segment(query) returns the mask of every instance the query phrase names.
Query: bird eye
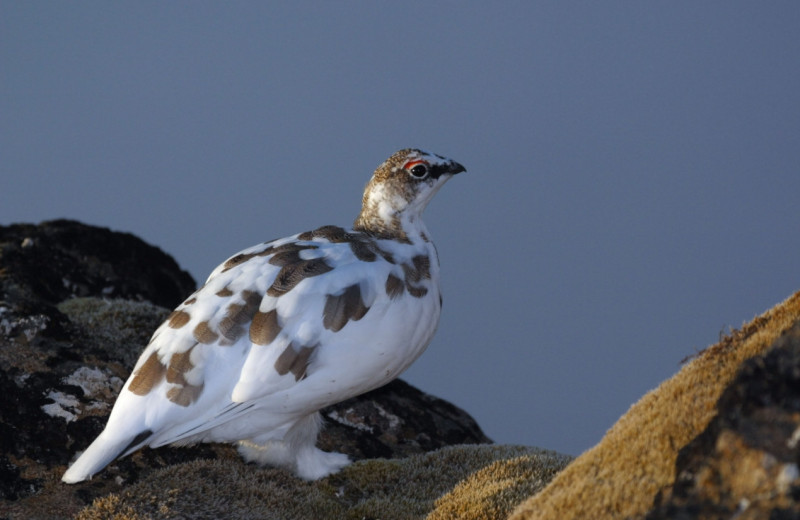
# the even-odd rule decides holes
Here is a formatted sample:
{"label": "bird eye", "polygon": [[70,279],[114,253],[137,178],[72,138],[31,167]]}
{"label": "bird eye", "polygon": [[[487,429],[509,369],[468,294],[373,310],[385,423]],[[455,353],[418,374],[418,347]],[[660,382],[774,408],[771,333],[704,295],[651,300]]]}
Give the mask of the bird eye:
{"label": "bird eye", "polygon": [[414,176],[419,177],[423,177],[427,174],[428,170],[426,166],[422,164],[419,164],[414,166],[411,170],[411,172]]}
{"label": "bird eye", "polygon": [[415,177],[420,179],[426,177],[429,170],[427,164],[422,161],[413,161],[408,163],[405,168]]}

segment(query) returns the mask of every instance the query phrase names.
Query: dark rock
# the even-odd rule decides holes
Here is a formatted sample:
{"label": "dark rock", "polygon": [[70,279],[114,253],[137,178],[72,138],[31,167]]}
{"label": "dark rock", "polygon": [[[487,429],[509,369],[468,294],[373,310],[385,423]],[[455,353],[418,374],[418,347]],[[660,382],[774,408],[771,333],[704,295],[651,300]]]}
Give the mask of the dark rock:
{"label": "dark rock", "polygon": [[[131,235],[69,221],[55,221],[41,224],[0,227],[0,393],[0,518],[61,518],[72,515],[97,497],[117,493],[160,468],[199,459],[217,459],[232,464],[244,464],[231,446],[211,444],[180,448],[143,449],[126,458],[114,462],[92,480],[68,487],[59,480],[68,463],[101,432],[114,399],[152,333],[173,307],[195,289],[194,282],[169,256]],[[491,442],[468,414],[448,403],[425,394],[400,380],[322,411],[327,423],[319,442],[320,448],[348,453],[353,459],[408,456],[452,444]]]}
{"label": "dark rock", "polygon": [[800,518],[800,369],[800,321],[775,342],[768,352],[745,362],[736,378],[727,388],[717,403],[718,414],[703,432],[681,450],[676,462],[676,479],[674,485],[656,497],[653,510],[648,514],[647,519],[697,519],[736,518],[741,520],[763,518]]}
{"label": "dark rock", "polygon": [[323,410],[326,427],[321,433],[318,445],[322,450],[344,452],[356,460],[366,458],[396,458],[435,450],[448,445],[490,443],[475,421],[467,413],[446,401],[424,393],[400,379],[366,394],[339,403]]}
{"label": "dark rock", "polygon": [[0,261],[4,269],[0,281],[0,292],[4,298],[28,302],[35,306],[43,302],[54,305],[69,298],[81,296],[97,296],[150,302],[163,307],[172,308],[196,288],[196,283],[188,273],[180,269],[174,260],[159,249],[128,233],[115,232],[105,228],[90,226],[71,220],[56,220],[38,224],[16,224],[0,228]]}

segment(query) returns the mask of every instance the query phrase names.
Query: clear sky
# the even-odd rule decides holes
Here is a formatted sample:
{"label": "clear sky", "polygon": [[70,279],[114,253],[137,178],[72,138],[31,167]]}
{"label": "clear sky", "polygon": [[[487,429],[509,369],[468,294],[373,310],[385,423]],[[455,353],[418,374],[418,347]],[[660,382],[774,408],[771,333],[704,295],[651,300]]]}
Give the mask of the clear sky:
{"label": "clear sky", "polygon": [[800,3],[794,1],[548,2],[55,2],[1,0],[0,5],[0,225],[65,217],[136,234],[174,256],[200,283],[219,262],[246,246],[328,224],[349,225],[358,212],[362,189],[374,168],[398,148],[417,147],[454,158],[469,169],[440,190],[425,215],[440,253],[445,297],[440,329],[429,349],[405,375],[406,380],[469,411],[495,441],[538,446],[576,454],[592,446],[630,405],[680,368],[680,361],[800,288]]}

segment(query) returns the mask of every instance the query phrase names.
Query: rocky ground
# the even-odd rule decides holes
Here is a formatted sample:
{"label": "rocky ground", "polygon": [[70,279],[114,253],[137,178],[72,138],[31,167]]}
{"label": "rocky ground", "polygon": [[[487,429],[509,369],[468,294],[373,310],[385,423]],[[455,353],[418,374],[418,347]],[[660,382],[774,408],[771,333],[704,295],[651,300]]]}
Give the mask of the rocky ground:
{"label": "rocky ground", "polygon": [[685,363],[679,372],[635,403],[594,447],[576,459],[538,448],[494,445],[465,411],[399,381],[324,410],[326,425],[318,444],[324,449],[345,452],[357,461],[336,475],[308,484],[284,471],[244,464],[231,446],[211,444],[182,448],[145,449],[114,463],[90,481],[68,487],[59,480],[69,461],[101,431],[113,401],[152,331],[178,302],[195,289],[195,283],[168,255],[133,236],[69,221],[54,221],[40,224],[0,227],[0,439],[0,518],[29,519],[273,518],[278,519],[533,519],[611,518],[624,519],[800,518],[800,292],[779,304]]}
{"label": "rocky ground", "polygon": [[[25,519],[53,508],[54,518],[68,515],[91,503],[94,498],[119,491],[146,477],[156,469],[203,458],[239,461],[233,449],[222,445],[203,445],[194,447],[147,449],[115,463],[92,481],[69,487],[57,481],[76,451],[84,449],[102,429],[111,405],[153,330],[175,305],[196,289],[194,280],[166,254],[131,235],[69,221],[54,221],[37,225],[0,226],[0,393],[0,495],[4,500],[0,510]],[[326,426],[320,438],[320,448],[345,452],[355,459],[403,457],[455,444],[491,442],[466,412],[398,380],[382,388],[325,410]]]}

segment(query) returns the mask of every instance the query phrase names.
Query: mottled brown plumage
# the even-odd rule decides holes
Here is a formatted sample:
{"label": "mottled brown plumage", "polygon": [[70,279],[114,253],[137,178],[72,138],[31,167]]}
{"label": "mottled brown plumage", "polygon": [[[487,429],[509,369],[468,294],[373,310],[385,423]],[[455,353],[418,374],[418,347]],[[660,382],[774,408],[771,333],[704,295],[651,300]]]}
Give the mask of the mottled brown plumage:
{"label": "mottled brown plumage", "polygon": [[85,480],[116,457],[145,445],[156,446],[173,443],[244,441],[239,450],[247,460],[286,466],[304,479],[316,479],[338,470],[349,461],[344,455],[319,451],[314,445],[318,428],[317,409],[380,386],[398,375],[427,347],[436,329],[441,309],[438,256],[421,218],[425,206],[446,180],[465,169],[450,159],[413,149],[404,149],[379,166],[365,188],[362,207],[352,229],[335,226],[324,226],[279,240],[258,244],[229,258],[212,272],[205,284],[181,304],[156,331],[122,391],[104,431],[63,476],[65,483]]}

